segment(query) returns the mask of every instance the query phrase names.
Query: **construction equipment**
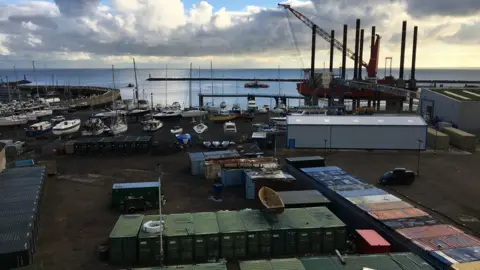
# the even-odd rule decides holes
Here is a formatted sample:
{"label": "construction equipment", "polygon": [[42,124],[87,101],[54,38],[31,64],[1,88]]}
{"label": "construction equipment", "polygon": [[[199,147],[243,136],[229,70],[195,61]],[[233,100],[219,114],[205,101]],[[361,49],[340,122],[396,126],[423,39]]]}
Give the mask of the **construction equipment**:
{"label": "construction equipment", "polygon": [[[376,79],[378,70],[378,62],[380,43],[381,37],[378,35],[376,35],[376,39],[374,45],[371,49],[370,59],[368,63],[362,61],[361,65],[365,67],[368,75],[368,79]],[[287,4],[277,4],[289,11],[296,17],[311,29],[315,29],[317,34],[330,43],[332,41],[330,33],[327,32],[321,28],[301,13],[297,11]],[[339,41],[333,38],[333,43],[335,48],[343,52],[343,44]],[[346,52],[348,57],[353,60],[355,60],[355,53],[351,50],[347,48]]]}

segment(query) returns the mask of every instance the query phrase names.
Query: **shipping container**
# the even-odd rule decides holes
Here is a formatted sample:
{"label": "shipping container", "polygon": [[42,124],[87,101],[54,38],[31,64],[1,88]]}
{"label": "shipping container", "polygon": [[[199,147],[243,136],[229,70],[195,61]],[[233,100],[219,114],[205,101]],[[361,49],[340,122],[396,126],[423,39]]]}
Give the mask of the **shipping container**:
{"label": "shipping container", "polygon": [[38,223],[36,219],[37,216],[36,213],[29,213],[25,214],[13,215],[6,217],[0,217],[0,232],[8,232],[14,228],[23,232],[27,232],[31,237],[31,246],[33,251],[35,251],[36,241],[38,233]]}
{"label": "shipping container", "polygon": [[239,266],[240,270],[273,270],[273,268],[269,260],[250,260],[248,261],[241,261],[239,262]]}
{"label": "shipping container", "polygon": [[146,215],[143,219],[141,228],[138,234],[138,262],[141,264],[158,264],[160,261],[160,232],[148,232],[143,229],[143,224],[149,221],[160,221],[160,215]]}
{"label": "shipping container", "polygon": [[221,182],[225,187],[234,186],[240,186],[244,185],[244,170],[242,169],[221,169],[221,174],[220,179],[221,177]]}
{"label": "shipping container", "polygon": [[452,249],[446,249],[438,251],[431,251],[430,254],[442,262],[446,266],[450,266],[454,264],[472,262],[476,261],[480,261],[480,246],[475,246],[477,247],[472,247]]}
{"label": "shipping container", "polygon": [[464,150],[470,152],[475,152],[476,150],[476,136],[472,134],[466,132],[452,127],[447,127],[442,130],[445,134],[449,136],[449,140],[452,145],[459,148],[459,149]]}
{"label": "shipping container", "polygon": [[206,263],[204,264],[198,264],[194,265],[194,270],[227,270],[227,266],[226,263]]}
{"label": "shipping container", "polygon": [[375,203],[379,203],[392,202],[401,201],[401,199],[393,195],[389,194],[386,194],[382,195],[365,196],[359,197],[348,197],[347,199],[353,203],[353,204],[360,205],[370,204]]}
{"label": "shipping container", "polygon": [[425,212],[417,208],[413,208],[395,209],[391,210],[373,211],[369,212],[369,214],[373,217],[378,220],[390,220],[395,219],[408,218],[422,216],[430,216]]}
{"label": "shipping container", "polygon": [[433,267],[420,257],[412,253],[407,252],[409,253],[393,253],[389,254],[389,257],[398,265],[402,267],[404,267],[400,269],[413,270],[434,270],[434,267]]}
{"label": "shipping container", "polygon": [[427,140],[427,144],[430,148],[440,150],[445,150],[449,149],[450,145],[449,136],[437,130],[432,128],[428,128]]}
{"label": "shipping container", "polygon": [[473,237],[469,235],[463,234],[457,235],[451,235],[445,236],[424,238],[413,240],[414,243],[419,246],[423,249],[428,251],[448,249],[457,248],[471,247],[476,246],[480,246],[480,240]]}
{"label": "shipping container", "polygon": [[323,230],[322,241],[322,253],[331,253],[337,250],[343,251],[346,250],[347,236],[347,229],[345,224],[328,209],[324,207],[314,207],[310,208],[306,208],[306,211],[320,223]]}
{"label": "shipping container", "polygon": [[239,215],[245,227],[247,236],[247,258],[266,258],[270,257],[271,253],[271,238],[272,240],[271,226],[265,218],[263,213],[258,210],[243,210],[238,212],[238,216]]}
{"label": "shipping container", "polygon": [[[117,183],[113,184],[112,191],[112,207],[116,208],[122,211],[133,212],[137,210],[143,210],[146,208],[158,208],[159,202],[159,190],[160,186],[159,182],[137,182],[133,183]],[[135,201],[140,201],[140,205]]]}
{"label": "shipping container", "polygon": [[23,160],[15,161],[15,167],[19,168],[22,167],[31,167],[35,166],[35,161],[32,159],[26,159],[28,160]]}
{"label": "shipping container", "polygon": [[65,152],[67,155],[71,155],[75,154],[75,145],[76,141],[75,140],[71,140],[65,143]]}
{"label": "shipping container", "polygon": [[413,206],[403,201],[396,201],[392,202],[378,203],[360,204],[357,204],[358,207],[367,212],[374,211],[394,210],[399,209],[412,208]]}
{"label": "shipping container", "polygon": [[34,253],[32,245],[32,237],[30,233],[21,228],[9,228],[9,231],[0,230],[0,270],[8,270],[14,268],[21,267],[29,265],[33,263],[33,255]]}
{"label": "shipping container", "polygon": [[114,142],[113,140],[112,144],[114,147],[114,153],[117,154],[124,154],[125,152],[125,142],[126,136],[117,136],[119,137],[114,137]]}
{"label": "shipping container", "polygon": [[462,234],[462,231],[450,225],[446,225],[440,224],[442,225],[436,225],[420,227],[415,227],[395,230],[400,234],[407,238],[412,240],[416,239],[432,237],[436,237]]}
{"label": "shipping container", "polygon": [[417,227],[427,226],[440,224],[441,223],[433,218],[434,217],[428,216],[420,216],[418,217],[406,218],[390,220],[382,220],[383,225],[384,224],[388,227],[395,230],[398,229],[406,228]]}
{"label": "shipping container", "polygon": [[387,192],[381,189],[376,188],[373,186],[369,186],[369,188],[365,189],[354,190],[350,191],[336,191],[339,195],[345,198],[359,197],[370,196],[380,195],[384,195],[388,194]]}
{"label": "shipping container", "polygon": [[316,190],[302,190],[300,191],[281,191],[277,192],[284,204],[286,208],[300,208],[311,207],[324,206],[328,205],[330,201],[324,197],[321,193]]}
{"label": "shipping container", "polygon": [[217,221],[216,214],[213,212],[204,212],[202,213],[194,213],[193,215],[194,229],[195,233],[194,238],[194,257],[195,261],[200,262],[205,262],[211,260],[215,260],[220,257],[220,233]]}
{"label": "shipping container", "polygon": [[372,187],[371,185],[365,184],[341,184],[337,183],[340,181],[334,181],[329,180],[328,183],[325,183],[327,181],[323,181],[328,187],[329,188],[334,191],[338,193],[340,192],[353,191],[357,191],[365,189],[371,189]]}
{"label": "shipping container", "polygon": [[138,153],[149,153],[151,148],[152,142],[152,137],[150,136],[142,136],[138,137],[135,143],[135,151]]}
{"label": "shipping container", "polygon": [[267,133],[265,132],[253,132],[251,138],[251,140],[252,142],[257,144],[260,149],[266,149],[267,147],[268,142],[267,137]]}
{"label": "shipping container", "polygon": [[356,243],[357,252],[360,254],[368,254],[389,253],[391,250],[391,245],[382,237],[374,230],[356,230],[357,235],[358,235]]}
{"label": "shipping container", "polygon": [[451,266],[450,270],[479,270],[480,268],[480,261],[473,261],[475,262],[471,262],[454,264]]}
{"label": "shipping container", "polygon": [[258,192],[263,186],[267,186],[277,191],[293,190],[293,185],[297,180],[289,174],[284,172],[280,170],[264,171],[254,170],[245,170],[245,191],[246,199],[256,199]]}
{"label": "shipping container", "polygon": [[104,154],[108,154],[113,153],[114,150],[113,143],[115,139],[116,138],[110,137],[103,137],[99,142],[99,153]]}
{"label": "shipping container", "polygon": [[109,257],[111,262],[115,264],[126,264],[130,265],[135,263],[137,259],[137,236],[143,221],[144,215],[121,215],[117,221],[109,236]]}
{"label": "shipping container", "polygon": [[289,258],[285,259],[272,259],[270,262],[271,265],[273,270],[305,270],[300,260],[296,258]]}
{"label": "shipping container", "polygon": [[80,138],[76,140],[74,144],[74,154],[77,155],[84,155],[88,154],[88,148],[87,150],[88,144],[86,138]]}
{"label": "shipping container", "polygon": [[[287,128],[285,137],[287,148],[294,148],[339,149],[397,150],[426,150],[426,138],[428,125],[421,116],[416,116],[320,116],[287,116]],[[353,141],[350,134],[355,134],[355,138]],[[423,142],[419,146],[419,141]]]}
{"label": "shipping container", "polygon": [[325,167],[326,163],[324,158],[320,156],[307,156],[303,157],[293,157],[287,158],[285,159],[287,163],[298,169],[304,168],[321,167]]}
{"label": "shipping container", "polygon": [[99,154],[100,152],[100,140],[101,142],[102,138],[91,138],[89,142],[89,145],[88,154],[93,155]]}
{"label": "shipping container", "polygon": [[182,263],[187,263],[193,261],[194,245],[194,237],[195,231],[193,219],[193,215],[189,213],[185,213],[181,214],[170,214],[165,217],[165,228],[164,232],[166,249],[166,253],[165,260],[167,264]]}
{"label": "shipping container", "polygon": [[325,172],[337,172],[345,174],[348,174],[339,168],[340,167],[334,166],[326,166],[324,167],[314,167],[302,168],[298,169],[308,174],[312,173]]}
{"label": "shipping container", "polygon": [[219,151],[205,152],[203,153],[205,158],[205,160],[213,160],[232,159],[239,158],[241,157],[237,150],[225,150],[223,151]]}
{"label": "shipping container", "polygon": [[[306,209],[302,208],[291,208],[289,209],[285,209],[282,215],[286,215],[290,221],[292,228],[296,233],[296,249],[293,254],[298,254],[302,255],[312,253],[318,253],[322,252],[323,228],[322,224],[315,219]],[[286,250],[288,251],[289,245],[287,240]]]}
{"label": "shipping container", "polygon": [[138,138],[137,136],[126,136],[125,141],[124,140],[125,153],[130,154],[132,154],[136,152],[136,142]]}
{"label": "shipping container", "polygon": [[240,259],[246,257],[246,230],[241,218],[238,212],[234,211],[219,211],[215,214],[217,215],[217,220],[220,232],[220,239],[221,257],[229,259]]}
{"label": "shipping container", "polygon": [[191,170],[191,174],[195,176],[197,175],[204,176],[205,162],[205,158],[203,152],[198,152],[196,153],[189,153],[190,164]]}
{"label": "shipping container", "polygon": [[252,172],[250,171],[244,171],[245,179],[245,198],[249,200],[254,200],[257,196],[256,192],[255,183],[251,176]]}

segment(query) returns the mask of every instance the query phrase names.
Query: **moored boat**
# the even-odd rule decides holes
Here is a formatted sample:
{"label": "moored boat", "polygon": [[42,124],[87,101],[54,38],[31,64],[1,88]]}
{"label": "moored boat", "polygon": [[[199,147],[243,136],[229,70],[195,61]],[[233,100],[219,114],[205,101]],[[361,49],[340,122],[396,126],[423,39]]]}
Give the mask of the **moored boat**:
{"label": "moored boat", "polygon": [[4,117],[0,118],[0,126],[16,126],[26,124],[28,121],[29,120],[25,117],[11,116],[7,116],[9,117]]}
{"label": "moored boat", "polygon": [[79,119],[75,119],[73,120],[69,120],[63,121],[53,127],[52,131],[54,135],[60,136],[65,135],[71,134],[77,132],[80,128],[81,120]]}
{"label": "moored boat", "polygon": [[26,136],[30,137],[34,137],[42,135],[47,133],[50,132],[53,126],[50,122],[46,121],[41,121],[43,122],[40,122],[33,124],[26,129]]}
{"label": "moored boat", "polygon": [[263,206],[265,207],[266,211],[277,214],[279,214],[283,212],[285,208],[285,206],[282,200],[276,191],[268,187],[264,186],[259,190],[258,195],[259,198]]}
{"label": "moored boat", "polygon": [[209,120],[215,122],[224,122],[233,120],[237,117],[234,115],[217,115],[215,116],[211,116],[207,118]]}
{"label": "moored boat", "polygon": [[179,134],[183,133],[183,128],[182,128],[179,126],[174,126],[174,128],[173,126],[171,130],[170,130],[172,134]]}
{"label": "moored boat", "polygon": [[163,126],[163,122],[162,122],[159,120],[154,119],[150,119],[146,121],[145,121],[143,125],[143,130],[149,132],[153,132],[158,130]]}
{"label": "moored boat", "polygon": [[101,119],[93,117],[92,117],[86,121],[83,126],[84,130],[81,131],[82,136],[97,136],[103,133],[107,127],[103,122]]}
{"label": "moored boat", "polygon": [[194,130],[197,134],[201,134],[205,132],[208,128],[208,126],[202,123],[200,123],[196,125],[193,128]]}
{"label": "moored boat", "polygon": [[234,122],[228,121],[224,123],[224,132],[227,133],[236,133],[237,131],[236,124]]}
{"label": "moored boat", "polygon": [[269,88],[269,85],[267,84],[263,84],[258,82],[258,80],[256,80],[253,82],[247,83],[243,86],[246,88]]}

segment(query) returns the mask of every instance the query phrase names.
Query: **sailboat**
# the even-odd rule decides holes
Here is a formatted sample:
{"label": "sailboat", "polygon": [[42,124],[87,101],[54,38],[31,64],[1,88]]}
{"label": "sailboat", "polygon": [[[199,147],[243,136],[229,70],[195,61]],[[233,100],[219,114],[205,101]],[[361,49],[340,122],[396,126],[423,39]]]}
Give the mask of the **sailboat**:
{"label": "sailboat", "polygon": [[84,130],[81,131],[82,136],[97,136],[103,133],[104,133],[106,126],[101,119],[95,117],[91,117],[83,124]]}
{"label": "sailboat", "polygon": [[[200,110],[201,109],[192,108],[192,81],[190,80],[189,85],[189,106],[188,110],[186,107],[181,113],[181,115],[183,118],[187,118],[191,117],[192,118],[197,117],[201,117],[207,114],[209,112]],[[191,80],[192,76],[192,63],[190,66],[190,78]],[[193,121],[191,122],[194,122],[194,118]]]}
{"label": "sailboat", "polygon": [[[133,116],[138,116],[143,115],[149,112],[149,110],[144,108],[144,106],[140,107],[141,104],[139,103],[145,104],[145,101],[143,101],[139,100],[138,93],[138,82],[136,66],[135,59],[133,58],[134,71],[135,79],[135,84],[136,82],[134,93],[135,93],[134,97],[134,101],[136,102],[135,106],[136,108],[128,112],[128,115]],[[148,109],[148,104],[147,107]]]}
{"label": "sailboat", "polygon": [[75,133],[76,132],[80,129],[81,120],[79,119],[75,119],[73,120],[69,120],[63,121],[53,127],[52,131],[54,135],[61,136]]}
{"label": "sailboat", "polygon": [[[118,110],[116,115],[113,119],[112,123],[110,127],[110,128],[106,130],[111,134],[115,136],[124,133],[128,130],[128,126],[126,122],[126,118],[125,115],[118,115]],[[115,74],[114,67],[112,64],[112,78],[114,89],[115,87]],[[112,91],[112,102],[114,102],[114,96]]]}
{"label": "sailboat", "polygon": [[149,132],[153,132],[158,130],[163,126],[163,122],[160,121],[153,118],[153,107],[154,109],[153,102],[153,93],[151,93],[151,106],[150,119],[144,122],[143,126],[143,130]]}

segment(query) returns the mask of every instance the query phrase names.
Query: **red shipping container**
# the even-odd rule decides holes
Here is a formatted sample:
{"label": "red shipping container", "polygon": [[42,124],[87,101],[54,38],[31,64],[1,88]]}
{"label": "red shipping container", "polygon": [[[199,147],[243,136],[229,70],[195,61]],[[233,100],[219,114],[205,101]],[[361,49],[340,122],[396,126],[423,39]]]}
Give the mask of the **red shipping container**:
{"label": "red shipping container", "polygon": [[430,226],[426,226],[409,228],[399,229],[396,230],[398,233],[411,240],[416,239],[445,236],[452,235],[458,235],[464,233],[464,232],[450,225],[432,225]]}
{"label": "red shipping container", "polygon": [[385,210],[383,211],[375,211],[369,212],[369,214],[378,220],[390,220],[395,219],[408,218],[422,216],[428,216],[428,213],[425,212],[417,208],[406,208],[404,209]]}
{"label": "red shipping container", "polygon": [[391,245],[374,230],[356,230],[358,236],[356,241],[357,249],[358,253],[363,254],[370,254],[387,253],[391,253]]}
{"label": "red shipping container", "polygon": [[414,243],[419,246],[426,251],[430,251],[457,248],[462,248],[469,247],[480,246],[480,240],[466,234],[459,234],[457,235],[452,235],[436,237],[425,238],[413,240]]}

